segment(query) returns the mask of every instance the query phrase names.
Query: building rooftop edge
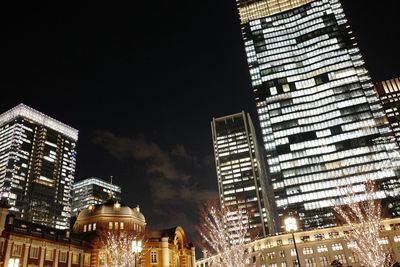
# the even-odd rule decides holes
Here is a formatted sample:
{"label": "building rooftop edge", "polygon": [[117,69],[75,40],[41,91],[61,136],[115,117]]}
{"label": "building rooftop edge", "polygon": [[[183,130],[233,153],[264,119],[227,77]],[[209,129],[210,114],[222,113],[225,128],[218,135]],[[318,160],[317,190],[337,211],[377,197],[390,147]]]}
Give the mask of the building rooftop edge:
{"label": "building rooftop edge", "polygon": [[248,114],[248,112],[242,111],[241,112],[235,113],[232,114],[219,117],[213,117],[213,121],[220,121],[235,117],[243,117],[243,113],[244,115]]}
{"label": "building rooftop edge", "polygon": [[[85,185],[85,183],[90,181],[92,180],[97,182],[99,183],[94,183],[94,184],[102,186],[104,186],[106,185],[108,189],[110,187],[110,183],[107,181],[97,177],[90,177],[79,181],[76,181],[73,185],[73,189],[76,189],[77,187]],[[112,184],[111,186],[113,190],[119,189],[120,190],[121,190],[121,186],[116,184]]]}
{"label": "building rooftop edge", "polygon": [[1,114],[0,115],[0,124],[6,123],[18,117],[24,117],[29,119],[35,122],[43,125],[49,128],[66,135],[76,141],[78,140],[78,130],[73,128],[72,127],[38,111],[22,103]]}

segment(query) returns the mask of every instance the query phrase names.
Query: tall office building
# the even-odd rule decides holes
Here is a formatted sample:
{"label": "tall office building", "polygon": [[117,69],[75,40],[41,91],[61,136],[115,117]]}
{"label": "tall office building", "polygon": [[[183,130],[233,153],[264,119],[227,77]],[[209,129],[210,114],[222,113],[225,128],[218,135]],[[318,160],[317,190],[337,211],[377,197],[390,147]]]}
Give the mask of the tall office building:
{"label": "tall office building", "polygon": [[297,213],[302,221],[305,229],[333,224],[332,205],[342,203],[344,190],[338,190],[338,186],[352,185],[353,191],[363,196],[363,182],[367,180],[378,181],[377,198],[385,198],[396,193],[388,183],[397,182],[390,158],[398,147],[394,142],[384,143],[376,141],[391,133],[381,105],[376,95],[367,70],[348,23],[341,4],[338,0],[237,0],[244,42],[267,158],[267,163],[273,185],[278,213],[282,218],[288,213]]}
{"label": "tall office building", "polygon": [[396,78],[394,79],[386,80],[375,84],[375,88],[378,94],[382,104],[385,112],[388,118],[389,123],[399,145],[400,143],[400,78]]}
{"label": "tall office building", "polygon": [[0,197],[8,201],[12,213],[16,214],[17,218],[60,229],[68,228],[71,214],[72,186],[74,181],[76,154],[76,144],[78,137],[78,131],[23,104],[21,104],[0,115]]}
{"label": "tall office building", "polygon": [[91,205],[104,204],[112,195],[112,198],[120,202],[121,200],[121,187],[117,185],[109,183],[101,179],[94,177],[93,177],[77,182],[73,186],[73,192],[72,211],[75,213],[84,209]]}
{"label": "tall office building", "polygon": [[[267,187],[267,180],[263,160],[259,149],[253,124],[249,115],[244,112],[218,118],[214,118],[211,124],[215,156],[220,202],[222,207],[232,211],[229,215],[231,217],[237,217],[238,210],[242,213],[241,217],[248,223],[249,227],[248,236],[248,240],[275,232],[273,214],[269,206]],[[230,232],[235,232],[231,228]]]}

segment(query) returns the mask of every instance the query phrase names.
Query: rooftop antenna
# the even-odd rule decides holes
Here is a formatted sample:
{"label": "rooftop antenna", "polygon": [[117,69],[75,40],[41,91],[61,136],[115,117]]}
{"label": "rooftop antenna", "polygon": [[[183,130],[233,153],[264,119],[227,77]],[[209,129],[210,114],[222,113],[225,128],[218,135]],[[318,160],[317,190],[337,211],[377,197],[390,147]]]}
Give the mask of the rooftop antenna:
{"label": "rooftop antenna", "polygon": [[113,197],[112,186],[112,182],[113,176],[110,176],[110,182],[109,195],[109,199],[112,199]]}

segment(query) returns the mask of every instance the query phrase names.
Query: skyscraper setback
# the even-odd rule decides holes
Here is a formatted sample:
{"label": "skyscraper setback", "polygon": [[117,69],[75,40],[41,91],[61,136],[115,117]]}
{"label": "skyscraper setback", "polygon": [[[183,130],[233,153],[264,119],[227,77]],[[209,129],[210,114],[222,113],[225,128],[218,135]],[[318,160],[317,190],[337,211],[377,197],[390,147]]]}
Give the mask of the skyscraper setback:
{"label": "skyscraper setback", "polygon": [[331,225],[333,216],[331,208],[335,203],[339,204],[345,192],[336,187],[352,184],[354,192],[362,194],[364,180],[378,180],[377,198],[383,198],[396,194],[394,187],[386,185],[396,181],[390,158],[399,149],[395,142],[375,142],[379,139],[391,134],[381,105],[376,95],[364,62],[339,0],[237,0],[241,22],[242,31],[252,84],[267,157],[267,163],[275,195],[277,209],[280,216],[295,211],[303,221],[305,228]]}
{"label": "skyscraper setback", "polygon": [[0,198],[7,200],[11,207],[9,211],[15,214],[17,218],[60,229],[69,227],[71,212],[71,202],[72,186],[74,181],[76,153],[76,144],[78,137],[78,131],[25,105],[21,104],[0,115]]}
{"label": "skyscraper setback", "polygon": [[[221,206],[228,209],[230,218],[238,218],[236,212],[241,212],[241,217],[247,221],[249,227],[248,236],[248,241],[256,236],[262,237],[275,232],[275,228],[273,215],[270,211],[266,182],[267,183],[263,160],[258,146],[253,124],[249,115],[244,112],[235,114],[218,118],[214,118],[211,124],[214,147],[219,192]],[[227,229],[234,234],[235,229]]]}

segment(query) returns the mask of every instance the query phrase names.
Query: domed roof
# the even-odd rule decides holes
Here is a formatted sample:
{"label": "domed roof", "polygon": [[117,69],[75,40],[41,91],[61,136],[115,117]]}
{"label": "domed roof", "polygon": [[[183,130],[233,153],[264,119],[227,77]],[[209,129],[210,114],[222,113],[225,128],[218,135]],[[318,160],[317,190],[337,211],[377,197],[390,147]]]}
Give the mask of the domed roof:
{"label": "domed roof", "polygon": [[84,209],[79,213],[77,217],[77,221],[82,221],[91,219],[95,217],[120,217],[131,218],[135,220],[139,221],[145,224],[145,219],[144,215],[140,211],[138,205],[136,208],[132,208],[113,199],[109,199],[108,201],[102,204],[98,204]]}

